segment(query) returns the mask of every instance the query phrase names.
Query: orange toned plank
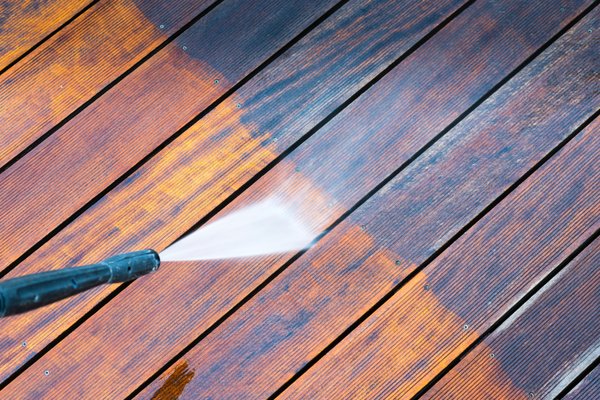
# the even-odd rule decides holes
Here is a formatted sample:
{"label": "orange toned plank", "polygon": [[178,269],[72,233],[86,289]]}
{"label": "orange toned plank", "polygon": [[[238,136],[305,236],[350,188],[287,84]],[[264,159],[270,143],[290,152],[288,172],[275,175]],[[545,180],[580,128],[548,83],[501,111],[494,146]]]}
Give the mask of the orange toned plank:
{"label": "orange toned plank", "polygon": [[[599,106],[598,99],[590,104],[591,88],[574,70],[588,76],[594,68],[592,40],[587,36],[588,20],[552,47],[520,75],[511,81],[392,182],[381,190],[374,199],[360,208],[221,325],[181,358],[195,374],[183,391],[184,397],[199,398],[218,396],[235,398],[250,391],[251,397],[265,398],[275,391],[409,274],[442,246],[445,241],[457,232],[564,138]],[[156,321],[178,323],[168,315],[176,313],[180,318],[191,312],[182,305],[184,296],[170,295],[168,301],[152,309],[152,315],[163,313]],[[112,318],[102,319],[103,323],[125,318],[124,302],[147,297],[146,307],[150,307],[150,291],[128,291],[98,315],[102,315],[114,306]],[[139,398],[149,398],[181,364],[176,363],[142,393]],[[417,331],[398,332],[397,343],[417,337],[418,329],[426,329],[426,321],[413,316]],[[411,305],[424,295],[425,277],[410,283],[418,292],[404,303]],[[439,326],[460,326],[464,324],[459,316],[448,314],[440,317]],[[221,279],[220,288],[250,266],[240,263]],[[46,362],[53,367],[72,354],[68,340],[61,344],[63,354]],[[403,356],[405,363],[419,362],[419,351],[408,348]],[[362,393],[327,393],[321,398],[360,398]],[[178,288],[182,293],[200,293],[182,283]],[[584,43],[577,52],[564,56],[574,43]],[[317,392],[306,393],[306,398],[319,397]],[[433,298],[426,304],[432,307],[439,303]],[[586,209],[589,203],[582,202],[580,213]],[[350,363],[343,359],[335,359],[338,364]],[[279,194],[277,186],[265,185]],[[340,155],[331,153],[329,157],[338,160]]]}
{"label": "orange toned plank", "polygon": [[[600,173],[599,152],[600,147],[599,122],[595,121],[491,211],[403,287],[303,375],[283,394],[282,398],[346,398],[359,395],[369,398],[380,396],[408,398],[414,395],[474,341],[483,332],[496,322],[538,282],[558,266],[578,247],[600,229],[600,192],[596,181]],[[525,394],[517,390],[507,389],[519,394]]]}
{"label": "orange toned plank", "polygon": [[600,398],[600,366],[596,366],[583,380],[570,391],[566,395],[564,398],[566,400],[582,400],[595,399]]}
{"label": "orange toned plank", "polygon": [[36,0],[9,0],[0,2],[0,72],[38,43],[58,29],[83,10],[93,1],[90,0],[72,0],[62,1],[52,0],[48,1]]}
{"label": "orange toned plank", "polygon": [[[178,43],[171,43],[38,146],[3,173],[0,179],[0,208],[4,213],[0,223],[0,268],[4,268],[111,184],[216,100],[241,79],[315,21],[333,5],[335,1],[272,0],[256,3],[239,0],[231,0],[214,9],[180,36]],[[231,58],[230,54],[248,52],[243,58]],[[227,20],[227,30],[222,22]]]}
{"label": "orange toned plank", "polygon": [[0,77],[0,168],[89,100],[100,91],[148,54],[171,35],[211,5],[211,0],[190,0],[173,2],[164,0],[109,0],[95,5],[20,62],[16,66]]}
{"label": "orange toned plank", "polygon": [[425,394],[424,398],[437,399],[496,398],[555,398],[582,371],[600,356],[600,318],[598,306],[600,297],[600,239],[596,239],[579,256],[563,269],[481,343],[464,358],[430,390]]}
{"label": "orange toned plank", "polygon": [[[373,78],[462,4],[457,1],[374,2],[366,0],[352,0],[237,92],[166,148],[163,152],[56,236],[8,276],[14,276],[41,270],[94,261],[111,254],[129,249],[148,247],[163,249],[187,230],[302,135],[351,97],[367,81]],[[115,287],[114,286],[37,312],[0,321],[0,329],[8,333],[1,345],[2,352],[1,373],[4,378],[55,338]],[[128,373],[129,380],[119,379],[123,386],[107,385],[102,387],[125,391],[141,377]],[[115,365],[113,372],[119,375],[122,367],[132,372],[134,365]],[[249,283],[256,282],[260,275],[247,279]],[[238,289],[240,293],[249,290],[249,286]],[[229,304],[236,299],[229,298],[223,304]],[[211,309],[216,317],[220,309]],[[151,365],[134,366],[141,369]]]}

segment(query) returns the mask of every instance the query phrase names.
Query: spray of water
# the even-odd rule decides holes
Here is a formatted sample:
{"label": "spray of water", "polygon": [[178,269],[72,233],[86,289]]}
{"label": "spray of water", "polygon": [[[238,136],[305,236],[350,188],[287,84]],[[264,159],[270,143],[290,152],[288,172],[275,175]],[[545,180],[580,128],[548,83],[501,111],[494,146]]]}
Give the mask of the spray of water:
{"label": "spray of water", "polygon": [[183,261],[238,258],[280,253],[306,248],[315,236],[285,206],[274,200],[267,200],[240,210],[222,218],[198,230],[172,245],[160,254],[161,261]]}

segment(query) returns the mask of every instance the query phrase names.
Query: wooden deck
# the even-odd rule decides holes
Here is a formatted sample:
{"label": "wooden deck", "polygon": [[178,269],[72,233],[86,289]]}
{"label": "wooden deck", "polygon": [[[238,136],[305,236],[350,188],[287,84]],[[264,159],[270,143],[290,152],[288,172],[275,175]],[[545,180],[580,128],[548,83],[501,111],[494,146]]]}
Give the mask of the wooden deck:
{"label": "wooden deck", "polygon": [[235,399],[250,398],[357,399],[386,398],[461,399],[600,398],[600,6],[589,0],[404,0],[179,0],[108,0],[0,1],[0,269],[2,278],[94,262],[120,252],[150,248],[161,251],[183,235],[238,208],[274,196],[285,200],[319,235],[313,248],[299,253],[232,261],[180,263],[128,284],[107,286],[33,312],[0,320],[0,399]]}

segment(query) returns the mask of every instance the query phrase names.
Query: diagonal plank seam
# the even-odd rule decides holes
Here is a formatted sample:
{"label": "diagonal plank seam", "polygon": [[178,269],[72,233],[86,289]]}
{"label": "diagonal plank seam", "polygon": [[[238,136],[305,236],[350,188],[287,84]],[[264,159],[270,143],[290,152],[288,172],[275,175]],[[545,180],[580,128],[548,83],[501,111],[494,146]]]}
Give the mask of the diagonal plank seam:
{"label": "diagonal plank seam", "polygon": [[[442,137],[502,86],[511,79],[590,12],[595,8],[596,4],[592,4],[577,16],[539,48],[478,100],[410,158],[391,174],[382,181],[328,227],[314,240],[313,244],[320,240],[351,214]],[[133,398],[170,367],[232,315],[306,252],[302,251],[293,256],[260,284],[203,332],[126,398]],[[547,154],[529,171],[503,193],[445,244],[416,270],[415,274],[427,265],[463,233],[474,224],[545,162],[562,148],[599,115],[597,111],[564,140]],[[191,228],[182,237],[196,229],[225,207],[265,173],[282,158],[302,143],[296,142],[290,151],[287,151],[258,173],[250,180],[225,200],[210,213]],[[420,46],[453,18],[457,16],[473,2],[464,5],[440,24],[419,42],[415,46]],[[270,397],[274,398],[290,385],[313,364],[312,360],[301,370]],[[324,124],[320,123],[306,135],[311,134]],[[387,73],[397,63],[393,63],[388,69],[384,70],[381,74]],[[317,358],[321,357],[333,347],[328,347]],[[375,309],[369,311],[362,317],[367,318]],[[397,290],[395,290],[384,298],[388,299]],[[359,94],[352,97],[349,102],[354,101]],[[345,337],[353,328],[341,335]],[[307,140],[304,136],[299,141]],[[378,75],[373,81],[380,79]],[[346,107],[345,102],[340,108]],[[407,279],[413,278],[412,273]],[[337,108],[333,113],[339,112]],[[332,119],[328,116],[326,120]],[[361,89],[360,93],[365,91]]]}
{"label": "diagonal plank seam", "polygon": [[[437,375],[412,397],[413,400],[419,399],[460,362],[460,360],[473,350],[480,344],[499,327],[512,315],[556,276],[588,246],[600,236],[600,230],[597,230],[543,278],[517,302],[503,315],[468,346],[453,360],[443,369]],[[588,366],[572,381],[565,387],[557,398],[561,398],[569,391],[593,369],[600,359],[597,359]]]}
{"label": "diagonal plank seam", "polygon": [[600,365],[600,358],[597,358],[589,365],[577,376],[567,385],[563,389],[554,399],[562,399],[582,381],[590,374],[592,373],[594,369]]}
{"label": "diagonal plank seam", "polygon": [[[172,42],[189,28],[201,19],[225,0],[217,0],[209,6],[161,43],[152,50],[111,82],[101,89],[93,96],[78,107],[50,129],[35,140],[3,165],[0,166],[0,174],[2,174],[22,158],[33,149],[39,145],[74,118],[82,111],[89,106],[114,87],[143,64]],[[28,54],[35,49],[32,49],[26,53]],[[93,5],[91,3],[86,10]],[[4,72],[3,70],[0,75]]]}
{"label": "diagonal plank seam", "polygon": [[7,65],[4,68],[0,69],[0,76],[6,72],[13,67],[55,35],[61,30],[85,13],[92,7],[100,0],[92,0],[89,4],[84,7],[70,18],[35,44],[33,45],[26,51],[17,57]]}
{"label": "diagonal plank seam", "polygon": [[[334,340],[269,397],[270,399],[274,399],[282,393],[346,337],[399,291],[411,280],[419,273],[430,264],[466,232],[471,228],[506,197],[532,175],[573,139],[600,114],[600,111],[597,111],[567,137],[540,160],[528,171],[511,185],[462,228],[389,292],[376,303]],[[568,261],[572,260],[586,246],[593,241],[598,234],[597,231],[592,237],[587,240],[581,248],[576,250],[573,255],[568,258]],[[449,366],[456,364],[472,347],[470,345],[464,353],[451,362]],[[432,381],[431,386],[437,382],[447,370],[445,369]],[[514,310],[511,309],[507,314],[500,319],[502,323]],[[483,334],[482,339],[494,330],[493,329]],[[417,398],[424,393],[423,389],[414,397]],[[562,267],[567,264],[561,264],[560,267]],[[526,298],[530,297],[529,293]],[[430,387],[429,383],[426,388]]]}

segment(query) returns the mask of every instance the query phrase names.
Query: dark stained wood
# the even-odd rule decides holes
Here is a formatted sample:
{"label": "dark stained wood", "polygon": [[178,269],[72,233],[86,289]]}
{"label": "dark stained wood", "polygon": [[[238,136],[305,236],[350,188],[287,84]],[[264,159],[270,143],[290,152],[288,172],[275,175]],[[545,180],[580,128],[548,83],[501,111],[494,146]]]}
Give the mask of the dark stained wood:
{"label": "dark stained wood", "polygon": [[[115,0],[98,3],[0,77],[0,167],[9,161],[131,67],[172,34],[205,9],[213,1],[207,0],[194,1],[190,0],[173,2],[164,0],[141,1],[139,6],[133,0]],[[144,15],[154,9],[150,20]],[[168,9],[165,4],[172,5]]]}
{"label": "dark stained wood", "polygon": [[[328,10],[336,1],[272,0],[264,1],[258,6],[252,2],[233,0],[222,4],[191,27],[180,38],[181,43],[187,43],[185,51],[182,45],[171,43],[113,88],[3,173],[0,179],[0,209],[5,211],[0,223],[0,269],[5,267],[84,205],[222,95],[246,74],[254,69]],[[227,50],[232,51],[237,47],[244,47],[248,53],[244,59],[227,58]],[[201,59],[194,57],[200,48],[205,48]],[[223,21],[227,21],[227,30],[223,29]],[[214,45],[215,41],[221,44],[218,50]]]}
{"label": "dark stained wood", "polygon": [[[133,176],[70,225],[18,267],[9,276],[21,275],[46,269],[96,261],[111,254],[144,247],[163,249],[210,211],[261,168],[345,101],[367,81],[385,68],[460,5],[457,1],[415,1],[411,3],[379,2],[352,0],[237,92],[234,96],[203,118]],[[112,286],[40,311],[0,321],[0,329],[6,333],[2,347],[2,374],[4,378],[74,322],[98,300],[116,288]],[[236,292],[248,291],[261,275],[257,275]],[[230,304],[236,298],[228,298],[223,304]],[[127,374],[134,383],[138,376]],[[214,309],[216,318],[222,309]],[[26,349],[20,346],[25,339]],[[153,367],[146,363],[141,368]]]}
{"label": "dark stained wood", "polygon": [[577,257],[469,354],[424,396],[430,399],[464,399],[487,398],[525,399],[530,398],[555,398],[575,376],[589,366],[600,354],[600,267],[600,239],[596,239]]}
{"label": "dark stained wood", "polygon": [[[244,393],[261,398],[273,392],[373,305],[404,277],[433,253],[451,236],[478,213],[598,107],[598,99],[590,103],[594,51],[591,38],[585,36],[591,23],[588,19],[549,50],[456,128],[444,139],[317,245],[183,357],[196,374],[184,391],[190,397],[200,398],[217,394],[234,398]],[[147,298],[144,306],[149,314],[163,313],[157,321],[177,323],[168,316],[177,314],[180,329],[197,322],[206,310],[195,313],[184,305],[187,296],[199,295],[212,286],[200,286],[196,291],[191,284],[180,283],[167,302],[155,306],[151,302],[152,290],[162,290],[156,283],[151,289],[127,290],[120,299],[98,314],[103,316],[95,325],[131,315],[120,311],[134,299]],[[394,343],[405,352],[404,365],[398,360],[399,367],[421,362],[419,348],[409,348],[429,319],[410,314],[419,324],[405,334],[400,334]],[[427,306],[436,306],[436,301],[418,308],[415,302],[428,293],[423,290],[425,279],[422,273],[410,286],[416,293],[409,299],[403,298],[410,311],[424,310],[423,315],[429,317]],[[244,276],[247,268],[258,269],[263,265],[241,263],[223,268],[217,287],[236,282],[236,274]],[[451,334],[457,328],[462,337],[463,320],[452,314],[435,319],[435,328]],[[593,192],[577,204],[581,207],[573,211],[583,216],[594,205]],[[48,364],[54,366],[63,357],[72,356],[70,347],[77,345],[68,341],[59,347],[63,355]],[[332,392],[318,396],[325,398],[354,398],[363,394]],[[415,376],[420,368],[415,364],[414,370],[404,378],[418,387],[420,380]],[[358,351],[354,352],[334,361],[339,365],[352,362]],[[140,397],[149,398],[161,383],[159,378]],[[213,275],[201,280],[190,273],[186,279],[196,284],[214,279]],[[325,386],[327,380],[336,381],[326,369],[323,380],[314,387]],[[177,335],[176,331],[154,326],[163,335]],[[575,43],[582,43],[577,52],[566,56]],[[305,398],[314,398],[319,393],[310,391]],[[110,320],[105,313],[115,306]],[[355,387],[352,382],[345,382],[339,386]],[[589,169],[585,179],[595,176]],[[370,399],[378,393],[363,395]],[[470,330],[465,336],[476,337]],[[358,381],[357,386],[370,387]],[[590,166],[580,163],[585,171]]]}
{"label": "dark stained wood", "polygon": [[564,397],[565,400],[583,400],[596,399],[600,398],[600,366],[596,366],[585,378]]}
{"label": "dark stained wood", "polygon": [[0,2],[0,71],[5,68],[47,36],[59,28],[89,4],[92,0],[65,0],[61,1],[53,0],[48,1],[36,0],[30,0],[14,1],[9,0]]}
{"label": "dark stained wood", "polygon": [[[379,396],[411,396],[468,347],[479,335],[493,324],[533,286],[555,268],[600,227],[600,192],[597,185],[600,168],[598,157],[600,146],[600,121],[596,120],[577,136],[560,152],[522,184],[454,243],[439,257],[411,280],[388,301],[302,376],[283,394],[282,398],[313,398],[317,395],[324,398],[349,398],[360,395],[370,399]],[[196,380],[192,380],[185,390],[193,391]],[[191,366],[198,365],[189,357],[185,357]],[[202,371],[196,370],[196,376],[203,376]]]}

